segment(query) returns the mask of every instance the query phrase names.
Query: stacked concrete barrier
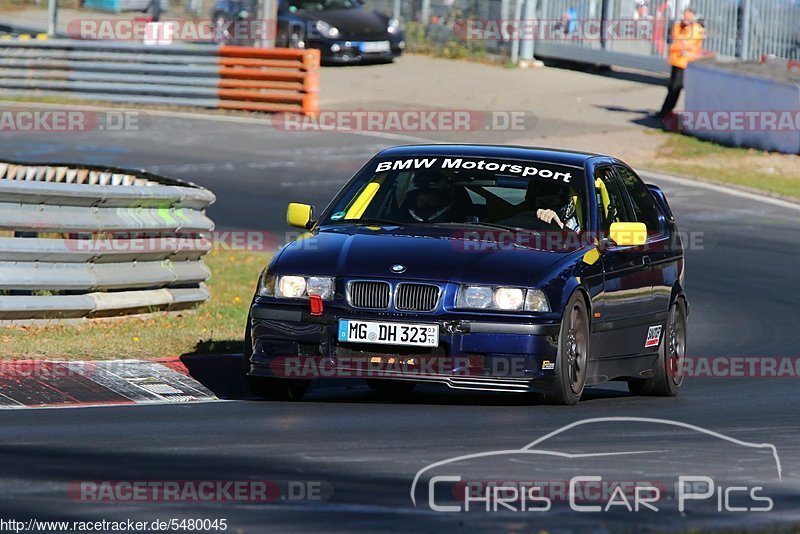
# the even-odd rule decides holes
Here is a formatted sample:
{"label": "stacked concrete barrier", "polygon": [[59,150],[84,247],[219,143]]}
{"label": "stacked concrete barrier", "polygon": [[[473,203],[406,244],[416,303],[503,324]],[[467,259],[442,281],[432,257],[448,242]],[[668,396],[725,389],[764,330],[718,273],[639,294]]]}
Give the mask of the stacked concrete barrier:
{"label": "stacked concrete barrier", "polygon": [[216,199],[210,191],[195,185],[145,173],[100,167],[23,164],[0,162],[0,320],[81,318],[186,308],[208,300],[209,294],[204,282],[210,275],[201,258],[210,248],[213,223],[205,214],[205,208]]}
{"label": "stacked concrete barrier", "polygon": [[146,45],[130,42],[63,40],[0,40],[0,94],[36,94],[73,99],[271,112],[292,112],[312,115],[318,112],[319,69],[320,59],[318,50],[270,49],[237,46],[191,45]]}
{"label": "stacked concrete barrier", "polygon": [[685,74],[685,111],[678,114],[678,128],[685,133],[704,139],[732,146],[749,147],[792,154],[800,154],[800,72],[782,65],[770,65],[753,63],[723,62],[709,60],[690,63]]}

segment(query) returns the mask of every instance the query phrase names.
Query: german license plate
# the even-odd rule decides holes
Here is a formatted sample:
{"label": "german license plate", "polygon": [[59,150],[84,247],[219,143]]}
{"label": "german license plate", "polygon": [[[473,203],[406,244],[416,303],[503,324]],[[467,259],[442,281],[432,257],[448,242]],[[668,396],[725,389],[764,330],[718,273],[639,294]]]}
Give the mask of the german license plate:
{"label": "german license plate", "polygon": [[378,41],[376,42],[362,42],[360,45],[360,49],[362,53],[384,53],[390,51],[390,45],[389,41]]}
{"label": "german license plate", "polygon": [[430,347],[438,347],[439,339],[439,330],[437,325],[410,324],[391,322],[379,322],[339,319],[338,341],[343,342],[368,343],[379,344]]}

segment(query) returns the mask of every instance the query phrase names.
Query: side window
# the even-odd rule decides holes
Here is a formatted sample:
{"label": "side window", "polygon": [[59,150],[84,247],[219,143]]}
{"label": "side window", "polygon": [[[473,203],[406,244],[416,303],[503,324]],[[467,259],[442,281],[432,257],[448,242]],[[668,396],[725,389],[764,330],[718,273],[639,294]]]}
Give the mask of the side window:
{"label": "side window", "polygon": [[597,194],[597,203],[600,214],[600,226],[601,231],[608,231],[612,222],[622,222],[634,220],[631,211],[625,197],[622,184],[618,176],[614,173],[612,167],[598,167],[595,172],[595,187]]}
{"label": "side window", "polygon": [[655,201],[645,185],[631,170],[626,167],[617,165],[615,167],[628,193],[635,215],[637,221],[645,224],[650,231],[662,231],[661,225],[660,212]]}

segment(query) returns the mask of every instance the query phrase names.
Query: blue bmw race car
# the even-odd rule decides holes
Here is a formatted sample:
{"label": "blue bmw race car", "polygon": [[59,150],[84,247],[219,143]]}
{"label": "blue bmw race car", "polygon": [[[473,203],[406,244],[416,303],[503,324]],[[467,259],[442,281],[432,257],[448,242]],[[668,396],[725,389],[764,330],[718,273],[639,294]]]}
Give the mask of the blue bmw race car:
{"label": "blue bmw race car", "polygon": [[687,300],[684,290],[684,254],[682,240],[662,190],[644,183],[628,165],[609,156],[535,148],[469,145],[426,145],[390,148],[377,154],[353,177],[318,217],[309,205],[290,203],[286,222],[306,231],[278,252],[260,276],[246,327],[243,363],[251,390],[257,395],[281,399],[300,399],[313,379],[363,377],[372,388],[392,394],[408,393],[417,383],[439,383],[458,389],[540,393],[556,404],[577,404],[586,386],[610,380],[625,380],[632,394],[675,396],[682,382],[681,365],[686,353]]}

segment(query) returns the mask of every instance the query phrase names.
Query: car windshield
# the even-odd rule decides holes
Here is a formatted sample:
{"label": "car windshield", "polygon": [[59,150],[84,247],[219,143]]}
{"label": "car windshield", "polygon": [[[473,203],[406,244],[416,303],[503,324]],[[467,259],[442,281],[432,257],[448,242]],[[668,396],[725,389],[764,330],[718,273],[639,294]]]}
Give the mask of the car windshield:
{"label": "car windshield", "polygon": [[320,224],[423,224],[464,226],[477,225],[538,231],[559,230],[583,231],[586,219],[585,183],[583,169],[535,161],[485,158],[424,156],[375,160],[349,186],[328,210]]}
{"label": "car windshield", "polygon": [[288,4],[290,12],[303,11],[324,11],[329,10],[352,9],[360,7],[361,3],[356,0],[289,0]]}

